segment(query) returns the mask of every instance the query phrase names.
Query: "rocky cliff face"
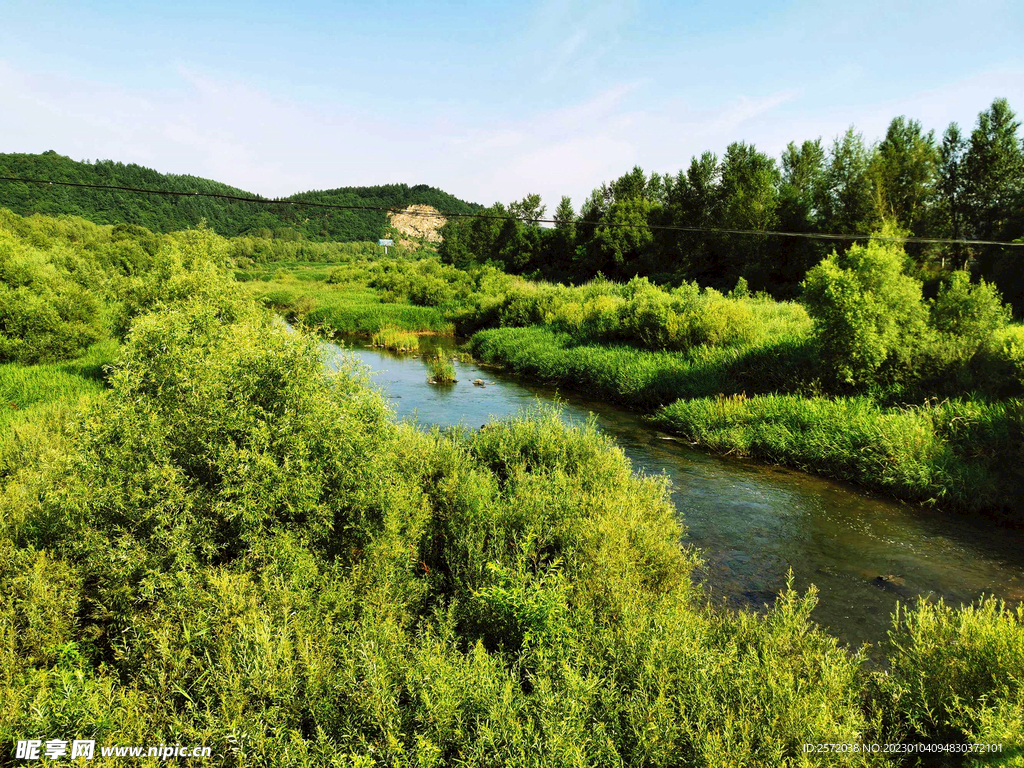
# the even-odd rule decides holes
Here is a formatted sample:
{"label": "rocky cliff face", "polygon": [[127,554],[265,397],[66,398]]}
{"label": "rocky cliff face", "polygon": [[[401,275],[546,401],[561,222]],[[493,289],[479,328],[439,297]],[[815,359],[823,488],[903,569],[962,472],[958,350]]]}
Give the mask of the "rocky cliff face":
{"label": "rocky cliff face", "polygon": [[442,239],[438,231],[447,221],[434,207],[423,204],[414,204],[403,210],[389,213],[389,225],[395,229],[402,236],[411,240],[399,240],[399,244],[406,247],[415,246],[415,240],[439,243]]}

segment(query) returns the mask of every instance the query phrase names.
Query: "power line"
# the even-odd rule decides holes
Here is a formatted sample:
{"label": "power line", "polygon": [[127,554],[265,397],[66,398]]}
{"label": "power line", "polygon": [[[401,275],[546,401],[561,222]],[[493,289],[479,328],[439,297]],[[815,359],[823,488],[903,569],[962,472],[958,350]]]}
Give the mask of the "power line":
{"label": "power line", "polygon": [[[320,203],[311,201],[271,199],[210,192],[157,190],[115,185],[108,185],[0,176],[0,182],[23,183],[179,197],[202,197],[265,205],[300,206],[324,209],[383,212],[434,218],[472,218],[540,224],[563,224],[561,220],[480,213],[432,212],[393,209],[381,206],[374,206]],[[970,246],[989,245],[1007,247],[1024,247],[1024,242],[1016,242],[913,237],[894,237],[860,234],[812,233],[769,230],[754,230],[629,223],[582,221],[573,221],[575,225],[616,228],[645,228],[650,230],[713,234],[769,236],[838,241],[867,240],[904,243],[961,245]]]}

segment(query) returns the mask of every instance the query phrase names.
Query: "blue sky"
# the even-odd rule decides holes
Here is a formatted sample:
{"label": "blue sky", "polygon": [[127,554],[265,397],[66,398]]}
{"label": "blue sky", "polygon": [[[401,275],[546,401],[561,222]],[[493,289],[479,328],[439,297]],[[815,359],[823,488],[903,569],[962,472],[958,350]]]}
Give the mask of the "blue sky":
{"label": "blue sky", "polygon": [[721,153],[731,141],[745,140],[776,156],[789,140],[836,136],[851,124],[875,141],[892,118],[903,113],[940,133],[953,120],[968,128],[996,96],[1024,114],[1024,2],[959,2],[575,2],[313,2],[60,2],[5,0],[0,27],[0,152],[37,152],[52,149],[77,159],[117,159],[171,172],[211,177],[254,192],[275,196],[310,189],[398,182],[433,184],[466,199],[489,204],[539,192],[552,211],[561,195],[569,194],[578,208],[591,189],[639,164],[646,170],[674,173],[705,149]]}

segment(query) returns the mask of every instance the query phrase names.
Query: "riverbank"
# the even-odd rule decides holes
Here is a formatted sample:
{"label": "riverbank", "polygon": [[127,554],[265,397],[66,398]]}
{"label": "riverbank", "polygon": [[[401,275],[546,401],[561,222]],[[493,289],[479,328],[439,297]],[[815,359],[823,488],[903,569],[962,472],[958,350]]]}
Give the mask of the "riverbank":
{"label": "riverbank", "polygon": [[[870,383],[844,384],[824,361],[805,307],[738,290],[727,296],[692,286],[668,289],[638,279],[622,285],[601,280],[575,287],[532,282],[488,268],[467,272],[426,260],[347,264],[333,269],[326,284],[299,274],[258,289],[265,303],[327,332],[370,334],[388,328],[410,332],[458,331],[469,336],[473,356],[534,380],[584,392],[652,414],[660,426],[709,451],[772,462],[846,481],[905,500],[1024,525],[1024,424],[1020,396],[1024,382],[1024,341],[1021,326],[1001,326],[997,318],[983,330],[969,324],[953,332],[947,320],[935,319],[936,328],[904,345],[902,361],[876,371]],[[942,310],[972,316],[978,295],[961,285],[960,304]]]}
{"label": "riverbank", "polygon": [[906,500],[969,513],[987,513],[1007,523],[1024,524],[1024,513],[1018,500],[1024,497],[1024,443],[1021,438],[1024,418],[1019,400],[993,404],[981,401],[947,400],[910,407],[885,409],[866,397],[807,397],[769,394],[748,396],[747,391],[771,391],[775,381],[788,376],[781,368],[799,358],[792,350],[739,350],[701,349],[697,355],[651,352],[623,346],[583,345],[541,327],[493,329],[479,332],[470,339],[473,356],[523,375],[651,412],[656,424],[712,452],[768,461],[851,482]]}

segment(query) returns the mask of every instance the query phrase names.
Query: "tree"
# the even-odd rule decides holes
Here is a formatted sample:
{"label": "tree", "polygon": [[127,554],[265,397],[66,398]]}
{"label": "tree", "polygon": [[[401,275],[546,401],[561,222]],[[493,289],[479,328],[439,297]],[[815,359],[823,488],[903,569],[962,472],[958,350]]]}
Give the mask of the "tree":
{"label": "tree", "polygon": [[[716,228],[720,226],[722,215],[721,196],[719,191],[721,171],[716,154],[705,152],[699,158],[693,157],[687,172],[680,171],[668,190],[665,217],[667,223],[678,226],[697,228]],[[717,259],[716,254],[720,239],[715,236],[703,233],[664,232],[660,237],[664,238],[661,250],[668,262],[669,269],[679,275],[688,279],[698,278],[715,272]]]}
{"label": "tree", "polygon": [[[967,144],[956,123],[951,123],[945,132],[939,149],[938,178],[937,189],[940,232],[957,240],[963,239],[965,232],[965,194],[963,172],[963,162]],[[958,263],[963,263],[963,247],[958,245],[954,247],[954,254]],[[943,267],[946,260],[943,256]]]}
{"label": "tree", "polygon": [[[821,213],[817,205],[823,197],[825,185],[825,152],[820,139],[812,141],[804,141],[800,147],[791,142],[782,155],[782,176],[778,206],[779,227],[786,232],[818,232]],[[773,262],[769,277],[771,284],[784,294],[794,291],[810,266],[823,256],[814,240],[802,238],[786,238],[777,243]]]}
{"label": "tree", "polygon": [[528,226],[539,226],[536,220],[544,218],[546,211],[546,206],[542,205],[540,195],[534,193],[526,196],[520,201],[509,204],[508,209],[508,215],[516,218],[528,220],[529,221],[521,222]]}
{"label": "tree", "polygon": [[1017,136],[1019,124],[1006,99],[996,99],[989,109],[979,114],[977,125],[971,135],[969,147],[964,158],[964,183],[967,208],[973,235],[979,239],[996,239],[1009,222],[1024,182],[1024,152]]}
{"label": "tree", "polygon": [[[808,273],[804,285],[804,300],[814,323],[814,331],[823,361],[841,383],[863,387],[873,382],[880,368],[889,361],[906,363],[926,332],[927,309],[923,301],[921,282],[905,274],[906,255],[900,245],[872,238],[866,245],[855,244],[843,253],[834,252]],[[894,237],[902,234],[890,223],[882,228],[881,236]]]}
{"label": "tree", "polygon": [[564,273],[570,268],[575,252],[577,239],[576,230],[577,216],[572,205],[571,199],[564,195],[561,199],[554,215],[555,223],[554,234],[549,238],[548,259],[550,268],[560,273]]}
{"label": "tree", "polygon": [[611,187],[614,201],[621,202],[646,197],[647,181],[644,171],[638,166],[634,166],[630,173],[624,175],[614,182]]}
{"label": "tree", "polygon": [[[720,193],[723,228],[760,231],[776,229],[779,201],[778,190],[780,175],[773,159],[758,151],[754,146],[740,142],[729,145],[722,162]],[[764,236],[742,236],[732,235],[726,239],[720,254],[721,262],[719,269],[729,287],[744,273],[763,268],[767,259],[769,245]]]}
{"label": "tree", "polygon": [[842,137],[834,140],[830,153],[818,207],[822,213],[823,227],[828,231],[842,233],[860,233],[867,230],[872,220],[873,207],[871,181],[869,173],[870,155],[863,142],[862,136],[851,127]]}
{"label": "tree", "polygon": [[636,262],[650,247],[653,241],[652,233],[649,227],[649,220],[655,206],[640,195],[613,204],[601,224],[597,228],[591,244],[592,265],[598,270],[609,274],[630,275]]}
{"label": "tree", "polygon": [[[1005,99],[996,99],[989,109],[980,114],[963,161],[964,195],[969,235],[977,239],[990,240],[1012,240],[1024,234],[1024,151],[1016,134],[1020,125]],[[997,284],[1018,313],[1024,312],[1024,273],[1021,249],[986,246],[980,249],[977,256],[981,273]]]}
{"label": "tree", "polygon": [[812,231],[816,228],[820,214],[817,205],[822,198],[825,185],[825,152],[820,139],[805,142],[799,147],[791,141],[782,155],[782,172],[779,207],[780,223],[786,230],[805,231]]}
{"label": "tree", "polygon": [[923,233],[929,205],[934,196],[939,160],[933,132],[924,133],[920,123],[901,116],[892,121],[872,160],[872,167],[876,188],[876,211],[879,219],[893,219],[900,228],[919,235]]}

